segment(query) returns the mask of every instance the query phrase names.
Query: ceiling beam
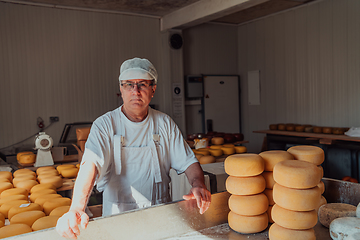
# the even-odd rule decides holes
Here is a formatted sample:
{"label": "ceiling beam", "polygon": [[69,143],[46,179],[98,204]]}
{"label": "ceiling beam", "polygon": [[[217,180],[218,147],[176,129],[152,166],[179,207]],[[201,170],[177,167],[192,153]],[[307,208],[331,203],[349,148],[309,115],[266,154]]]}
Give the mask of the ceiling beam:
{"label": "ceiling beam", "polygon": [[240,11],[244,9],[249,8],[262,3],[270,1],[271,0],[201,0],[171,13],[164,16],[160,19],[160,25],[161,31],[165,31],[174,28],[185,28],[197,25],[206,22]]}

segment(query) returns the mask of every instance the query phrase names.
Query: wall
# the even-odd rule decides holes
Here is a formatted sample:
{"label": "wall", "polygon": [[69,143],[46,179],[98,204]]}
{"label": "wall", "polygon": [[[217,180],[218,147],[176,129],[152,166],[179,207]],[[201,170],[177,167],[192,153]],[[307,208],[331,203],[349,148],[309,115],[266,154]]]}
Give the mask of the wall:
{"label": "wall", "polygon": [[261,105],[247,105],[248,96],[247,91],[243,91],[242,105],[243,127],[245,131],[245,138],[250,141],[250,152],[259,152],[265,135],[252,132],[258,130],[268,129],[269,124],[276,123],[290,123],[309,124],[322,126],[343,127],[359,126],[360,118],[359,104],[360,74],[360,1],[344,0],[324,0],[248,23],[238,27],[238,70],[242,80],[241,83],[242,89],[247,89],[247,71],[260,70],[261,91],[260,95]]}

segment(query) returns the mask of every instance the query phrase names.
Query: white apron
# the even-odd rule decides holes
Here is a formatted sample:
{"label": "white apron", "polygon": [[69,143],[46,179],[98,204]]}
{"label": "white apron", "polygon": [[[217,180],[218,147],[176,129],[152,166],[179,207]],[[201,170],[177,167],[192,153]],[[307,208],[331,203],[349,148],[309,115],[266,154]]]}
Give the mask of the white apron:
{"label": "white apron", "polygon": [[[155,120],[153,123],[153,130],[148,134],[152,134],[152,138],[145,147],[124,147],[125,137],[125,130],[124,125],[120,119],[120,125],[121,133],[117,133],[114,137],[114,164],[111,170],[111,174],[109,177],[103,193],[103,216],[106,216],[119,213],[130,210],[147,207],[153,205],[171,201],[169,193],[169,185],[170,179],[160,167],[161,160],[157,154],[161,152],[160,139],[158,132],[158,127]],[[154,120],[152,118],[148,120]]]}

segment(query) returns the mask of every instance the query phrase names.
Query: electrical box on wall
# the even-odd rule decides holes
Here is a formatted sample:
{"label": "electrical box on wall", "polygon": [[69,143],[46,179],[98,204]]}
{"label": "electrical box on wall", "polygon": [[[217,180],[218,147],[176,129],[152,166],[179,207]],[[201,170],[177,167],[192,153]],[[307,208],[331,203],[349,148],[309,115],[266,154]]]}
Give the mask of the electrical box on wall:
{"label": "electrical box on wall", "polygon": [[186,76],[185,83],[185,88],[186,86],[185,93],[186,98],[202,98],[203,96],[203,77],[201,76]]}

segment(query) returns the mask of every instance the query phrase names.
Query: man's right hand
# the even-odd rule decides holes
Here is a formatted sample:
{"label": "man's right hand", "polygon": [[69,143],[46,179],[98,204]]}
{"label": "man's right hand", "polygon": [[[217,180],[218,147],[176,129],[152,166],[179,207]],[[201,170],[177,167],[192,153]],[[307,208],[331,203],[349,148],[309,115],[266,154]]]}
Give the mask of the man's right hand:
{"label": "man's right hand", "polygon": [[80,224],[82,228],[82,229],[86,229],[87,226],[89,221],[89,217],[84,211],[78,210],[71,210],[65,214],[60,218],[58,219],[56,227],[56,231],[60,234],[60,236],[67,238],[76,239],[80,232],[78,225]]}

